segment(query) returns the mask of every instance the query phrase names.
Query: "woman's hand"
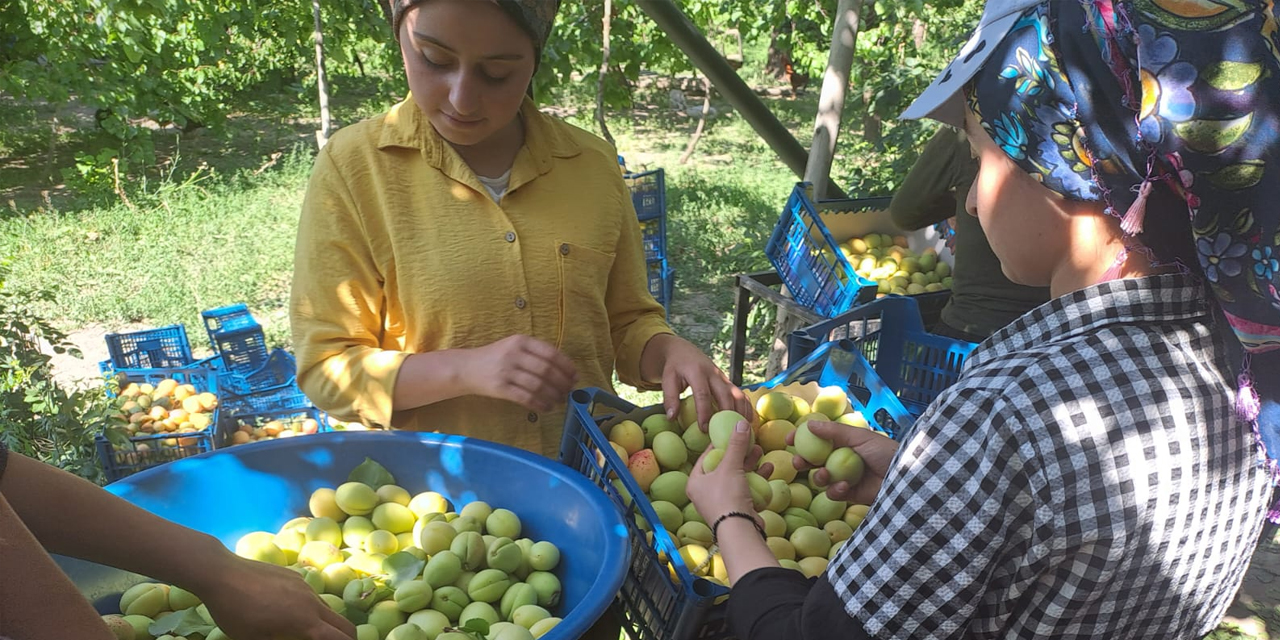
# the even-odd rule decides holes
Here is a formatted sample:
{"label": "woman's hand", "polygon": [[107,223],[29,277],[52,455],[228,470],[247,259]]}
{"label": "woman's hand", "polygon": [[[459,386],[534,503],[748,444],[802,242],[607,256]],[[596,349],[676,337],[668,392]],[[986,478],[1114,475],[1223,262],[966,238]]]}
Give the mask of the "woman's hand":
{"label": "woman's hand", "polygon": [[212,563],[205,577],[193,591],[208,608],[218,627],[230,638],[272,640],[349,640],[356,637],[356,626],[329,608],[295,571],[278,566],[244,559],[227,552]]}
{"label": "woman's hand", "polygon": [[686,494],[693,502],[698,512],[709,525],[726,513],[737,511],[753,515],[763,525],[754,508],[746,478],[746,472],[755,470],[762,452],[758,445],[750,445],[749,434],[751,427],[746,421],[737,424],[724,453],[722,460],[711,473],[704,472],[703,463],[712,448],[708,448],[695,462],[686,486]]}
{"label": "woman's hand", "polygon": [[516,334],[485,346],[473,349],[465,355],[462,369],[465,386],[474,394],[515,402],[533,411],[545,412],[565,403],[577,380],[576,367],[570,358],[548,343],[529,336]]}
{"label": "woman's hand", "polygon": [[[831,499],[855,504],[870,505],[878,494],[891,462],[898,449],[898,443],[887,437],[872,430],[835,423],[815,420],[807,423],[811,433],[832,443],[835,448],[851,447],[865,462],[865,472],[861,481],[855,487],[844,481],[837,482],[827,487],[826,493]],[[811,475],[818,486],[826,486],[831,480],[825,468],[816,468],[798,455],[793,457],[793,463],[797,470],[813,469]],[[787,436],[787,444],[794,444],[794,431]]]}
{"label": "woman's hand", "polygon": [[710,359],[691,343],[671,334],[660,334],[651,338],[642,355],[642,371],[654,371],[660,366],[664,405],[668,419],[675,419],[680,410],[680,395],[686,388],[690,389],[695,403],[698,424],[705,430],[712,415],[719,409],[732,409],[751,420],[754,414],[750,402],[742,391],[730,382],[728,378]]}

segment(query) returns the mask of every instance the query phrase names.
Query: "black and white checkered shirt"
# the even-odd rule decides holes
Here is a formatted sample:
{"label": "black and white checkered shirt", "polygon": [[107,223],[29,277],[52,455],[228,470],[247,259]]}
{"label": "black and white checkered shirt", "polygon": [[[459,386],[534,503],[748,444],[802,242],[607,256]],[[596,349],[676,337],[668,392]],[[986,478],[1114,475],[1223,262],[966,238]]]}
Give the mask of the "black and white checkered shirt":
{"label": "black and white checkered shirt", "polygon": [[1250,428],[1235,421],[1227,346],[1215,329],[1206,292],[1191,276],[1168,275],[1110,282],[1078,291],[1035,309],[975,349],[959,382],[935,401],[907,434],[872,511],[825,575],[847,610],[874,638],[1198,638],[1218,624],[1241,581],[1262,526],[1271,491]]}

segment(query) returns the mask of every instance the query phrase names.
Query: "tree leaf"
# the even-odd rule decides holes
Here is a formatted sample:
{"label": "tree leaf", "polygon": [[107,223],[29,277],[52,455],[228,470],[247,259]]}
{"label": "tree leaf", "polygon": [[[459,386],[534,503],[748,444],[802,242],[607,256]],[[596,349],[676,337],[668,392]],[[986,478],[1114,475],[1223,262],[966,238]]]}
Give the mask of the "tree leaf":
{"label": "tree leaf", "polygon": [[418,577],[424,569],[426,563],[413,554],[406,552],[396,552],[383,560],[383,572],[387,574],[390,586],[397,587],[403,583]]}
{"label": "tree leaf", "polygon": [[490,628],[488,621],[482,618],[472,618],[465,623],[461,628],[463,630],[469,632],[479,634],[482,638],[488,635]]}
{"label": "tree leaf", "polygon": [[362,482],[376,489],[386,485],[395,483],[393,476],[381,465],[367,456],[364,461],[353,470],[348,477],[348,481],[355,482]]}
{"label": "tree leaf", "polygon": [[214,626],[204,619],[193,607],[166,616],[161,620],[152,623],[148,628],[149,635],[156,637],[164,635],[189,636],[195,634],[206,635],[213,630]]}

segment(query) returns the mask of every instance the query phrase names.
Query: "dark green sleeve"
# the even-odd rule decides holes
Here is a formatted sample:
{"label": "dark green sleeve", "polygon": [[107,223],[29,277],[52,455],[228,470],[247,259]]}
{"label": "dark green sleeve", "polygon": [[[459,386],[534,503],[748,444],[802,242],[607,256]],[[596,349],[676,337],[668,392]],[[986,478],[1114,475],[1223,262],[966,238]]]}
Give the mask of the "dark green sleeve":
{"label": "dark green sleeve", "polygon": [[967,191],[966,175],[971,183],[974,171],[968,166],[974,162],[970,156],[967,143],[955,129],[941,125],[925,148],[894,196],[890,205],[890,213],[896,225],[907,231],[914,231],[945,220],[955,215],[959,204],[956,199],[956,188],[963,185]]}

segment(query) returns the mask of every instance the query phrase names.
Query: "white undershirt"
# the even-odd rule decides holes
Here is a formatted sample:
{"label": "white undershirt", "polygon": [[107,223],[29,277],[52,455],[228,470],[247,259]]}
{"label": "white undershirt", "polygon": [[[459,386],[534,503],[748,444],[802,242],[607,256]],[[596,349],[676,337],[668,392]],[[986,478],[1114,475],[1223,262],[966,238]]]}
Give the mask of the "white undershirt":
{"label": "white undershirt", "polygon": [[511,170],[509,169],[500,176],[494,178],[483,176],[477,174],[477,177],[495,202],[498,203],[507,190],[510,178]]}

